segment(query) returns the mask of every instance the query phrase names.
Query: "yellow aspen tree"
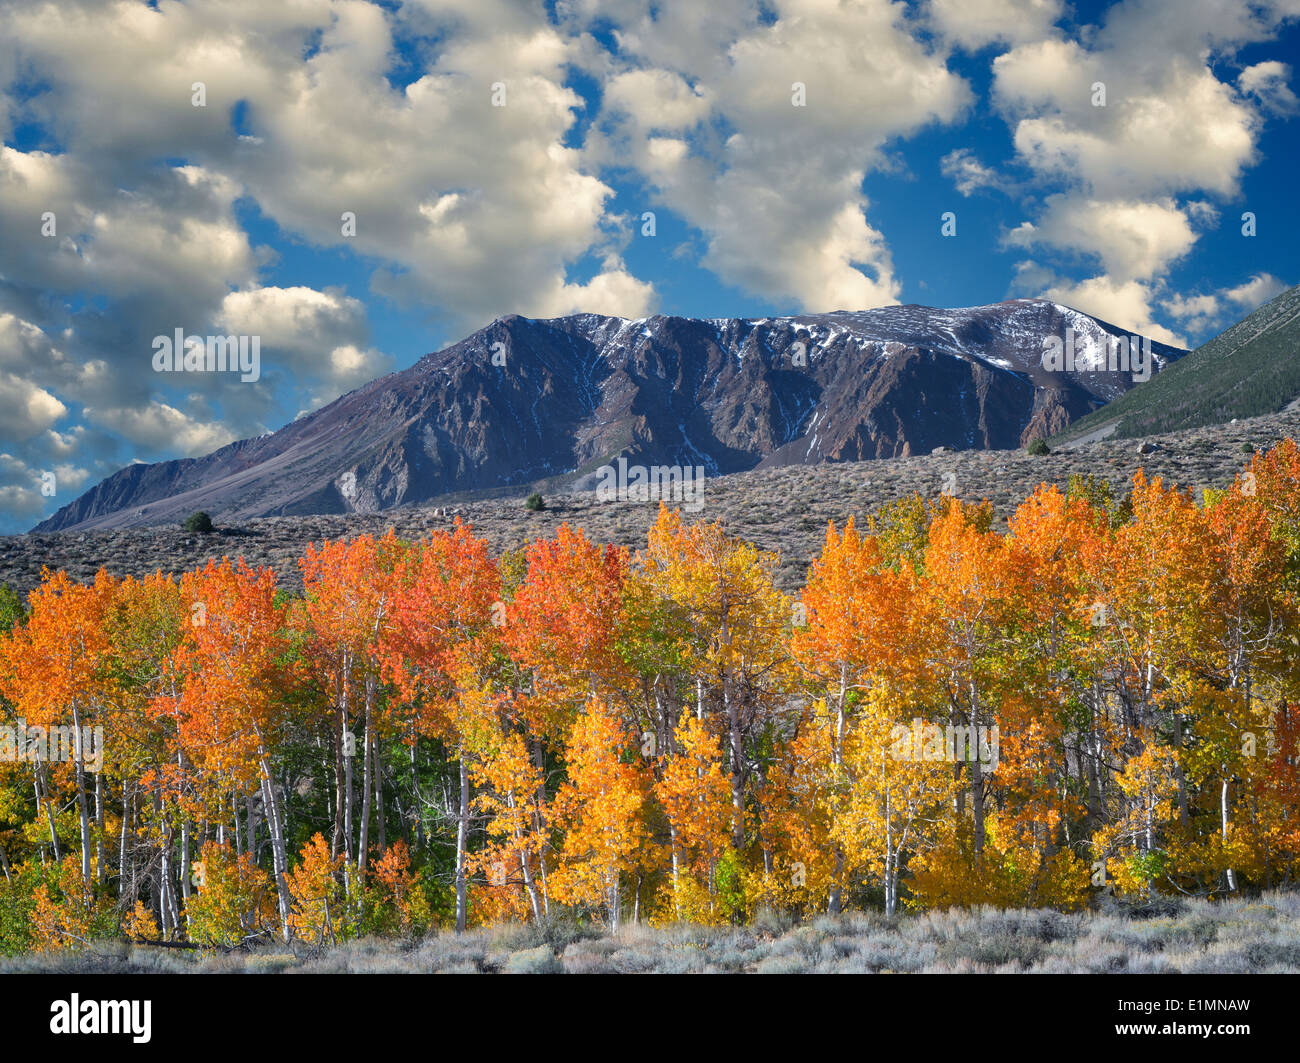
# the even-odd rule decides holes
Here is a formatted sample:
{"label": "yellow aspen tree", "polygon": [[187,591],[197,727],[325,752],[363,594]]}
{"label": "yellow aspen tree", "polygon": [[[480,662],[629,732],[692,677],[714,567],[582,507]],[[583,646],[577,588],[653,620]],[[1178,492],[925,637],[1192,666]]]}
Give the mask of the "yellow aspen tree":
{"label": "yellow aspen tree", "polygon": [[552,878],[558,895],[570,904],[586,904],[604,907],[612,931],[620,927],[623,902],[622,876],[632,868],[632,859],[644,840],[645,828],[641,813],[649,792],[647,772],[634,750],[634,736],[603,702],[594,697],[574,723],[566,751],[568,779],[555,800],[559,821],[567,828],[562,853],[562,866]]}
{"label": "yellow aspen tree", "polygon": [[730,782],[723,769],[721,744],[717,736],[710,733],[705,721],[685,714],[676,730],[676,752],[668,757],[661,776],[653,785],[653,794],[666,813],[671,832],[671,889],[673,909],[677,920],[685,918],[707,921],[714,915],[715,871],[718,860],[730,844]]}
{"label": "yellow aspen tree", "polygon": [[900,707],[883,682],[873,685],[862,700],[845,744],[842,769],[846,785],[832,815],[832,835],[842,847],[851,870],[872,875],[883,887],[886,914],[893,915],[898,906],[900,874],[910,855],[932,851],[941,835],[938,827],[961,784],[945,759],[927,759],[925,749],[915,749],[912,727],[900,720]]}
{"label": "yellow aspen tree", "polygon": [[521,888],[527,897],[529,913],[535,922],[542,922],[549,907],[547,892],[547,873],[541,857],[550,811],[543,799],[545,791],[540,774],[523,736],[513,731],[494,736],[472,770],[474,780],[481,788],[474,802],[476,808],[485,818],[484,828],[492,844],[475,858],[476,865],[487,872],[489,886],[496,889]]}

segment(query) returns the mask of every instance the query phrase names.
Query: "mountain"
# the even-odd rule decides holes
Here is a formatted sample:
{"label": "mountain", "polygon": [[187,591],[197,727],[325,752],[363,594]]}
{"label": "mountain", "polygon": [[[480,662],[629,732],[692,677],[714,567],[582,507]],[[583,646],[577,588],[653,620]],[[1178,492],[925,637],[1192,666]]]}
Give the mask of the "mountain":
{"label": "mountain", "polygon": [[[236,442],[202,457],[127,466],[36,526],[37,531],[124,527],[172,523],[199,509],[227,522],[262,516],[376,511],[456,493],[517,492],[532,484],[555,486],[594,481],[596,470],[622,456],[631,464],[702,466],[710,476],[762,467],[921,454],[937,447],[1007,449],[1058,430],[1132,387],[1131,375],[1097,366],[1099,351],[1122,330],[1069,308],[1039,300],[1014,300],[986,306],[944,311],[912,305],[777,318],[700,320],[661,316],[634,320],[586,314],[547,320],[508,316],[401,371],[376,380],[272,433]],[[1072,371],[1049,371],[1043,364],[1046,343],[1073,330],[1080,356]],[[1186,352],[1153,343],[1157,370]]]}
{"label": "mountain", "polygon": [[1061,442],[1111,437],[1127,438],[1210,425],[1278,412],[1300,399],[1300,286],[1287,290],[1164,371],[1093,414],[1076,421],[1061,433]]}

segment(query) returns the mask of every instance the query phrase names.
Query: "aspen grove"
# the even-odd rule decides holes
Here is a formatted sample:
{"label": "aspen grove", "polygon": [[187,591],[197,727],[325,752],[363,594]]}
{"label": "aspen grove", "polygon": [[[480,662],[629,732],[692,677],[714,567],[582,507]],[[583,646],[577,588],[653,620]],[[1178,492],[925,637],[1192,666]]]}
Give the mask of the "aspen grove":
{"label": "aspen grove", "polygon": [[[1253,458],[1229,489],[1193,495],[1138,474],[1122,498],[1091,478],[1040,488],[997,530],[989,505],[913,496],[828,532],[797,599],[776,587],[777,556],[663,506],[640,551],[597,545],[571,527],[498,558],[461,522],[417,542],[368,537],[310,546],[300,559],[302,594],[280,590],[273,572],[226,560],[183,574],[74,582],[51,571],[0,630],[0,951],[75,947],[98,936],[230,947],[266,938],[320,945],[366,934],[397,936],[511,920],[744,922],[765,908],[803,915],[873,907],[889,912],[959,905],[1086,907],[1101,893],[1219,895],[1292,885],[1300,871],[1300,450],[1289,440]],[[962,755],[950,735],[996,735],[997,759]],[[56,756],[50,732],[75,727],[70,755]],[[93,764],[80,734],[103,733]]]}

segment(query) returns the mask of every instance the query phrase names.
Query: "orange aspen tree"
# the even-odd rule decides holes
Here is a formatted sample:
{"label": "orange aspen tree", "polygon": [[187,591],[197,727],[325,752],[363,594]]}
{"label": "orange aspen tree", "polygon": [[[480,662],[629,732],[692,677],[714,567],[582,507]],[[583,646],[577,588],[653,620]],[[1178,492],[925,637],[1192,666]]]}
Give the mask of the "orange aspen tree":
{"label": "orange aspen tree", "polygon": [[498,890],[520,885],[528,898],[528,909],[534,921],[540,923],[549,911],[546,867],[543,858],[547,840],[544,834],[550,813],[545,798],[544,783],[527,747],[524,737],[516,732],[508,731],[493,738],[472,771],[473,779],[483,787],[475,800],[475,807],[486,817],[485,832],[496,842],[478,856],[476,863],[487,871],[490,884]]}
{"label": "orange aspen tree", "polygon": [[115,593],[116,581],[102,569],[91,586],[71,582],[66,573],[44,570],[41,585],[31,594],[28,620],[16,625],[6,641],[0,665],[0,693],[13,704],[16,715],[30,727],[44,728],[47,750],[35,766],[37,791],[45,790],[45,805],[56,859],[59,852],[49,795],[50,777],[57,772],[70,772],[80,821],[81,873],[88,888],[96,875],[87,785],[89,741],[96,727],[111,729],[109,706],[115,699],[116,682],[107,661],[111,647],[104,623],[105,613]]}
{"label": "orange aspen tree", "polygon": [[[808,780],[816,776],[832,787],[840,786],[846,736],[854,706],[872,685],[872,676],[892,675],[897,683],[916,685],[918,657],[912,650],[912,601],[915,579],[911,566],[890,567],[874,536],[860,537],[851,517],[840,534],[831,522],[821,555],[813,561],[801,598],[805,623],[794,630],[791,640],[792,655],[803,668],[814,697],[801,737],[801,748],[811,760],[805,765]],[[834,915],[842,909],[847,857],[836,838],[830,839],[835,852],[829,878],[828,910]],[[823,752],[828,763],[818,770],[813,763]]]}
{"label": "orange aspen tree", "polygon": [[[1006,608],[1013,586],[1008,570],[1004,537],[987,529],[991,513],[987,506],[972,506],[954,499],[941,508],[930,525],[924,556],[924,577],[916,602],[923,627],[917,642],[928,666],[933,703],[945,713],[950,727],[967,729],[971,739],[995,725]],[[976,868],[981,865],[985,842],[985,813],[990,797],[990,782],[979,757],[956,763],[952,769],[966,777],[965,791],[958,799],[958,812],[969,802],[972,857]]]}
{"label": "orange aspen tree", "polygon": [[[999,832],[1006,845],[1029,849],[1041,875],[1047,872],[1061,847],[1078,842],[1071,830],[1087,810],[1080,797],[1085,778],[1096,774],[1103,762],[1092,758],[1095,737],[1092,719],[1085,717],[1094,680],[1088,669],[1080,666],[1081,650],[1092,637],[1092,613],[1082,605],[1083,577],[1081,553],[1086,540],[1107,533],[1107,514],[1082,493],[1080,483],[1067,495],[1054,485],[1043,485],[1019,506],[1010,519],[1006,546],[1008,635],[1003,647],[1004,670],[1000,708],[999,793]],[[1063,864],[1071,858],[1062,855],[1056,864]]]}
{"label": "orange aspen tree", "polygon": [[234,566],[225,558],[220,564],[211,561],[201,572],[187,574],[181,582],[186,599],[203,605],[204,623],[190,627],[179,660],[186,676],[180,711],[189,719],[210,721],[214,741],[236,747],[254,765],[268,821],[282,932],[286,942],[290,935],[287,839],[288,832],[282,788],[275,777],[272,757],[279,744],[286,717],[281,658],[285,649],[286,607],[276,604],[276,579],[272,569],[251,570],[242,559]]}
{"label": "orange aspen tree", "polygon": [[470,762],[484,735],[494,731],[499,713],[492,689],[498,667],[496,656],[504,613],[497,565],[487,552],[486,543],[458,520],[452,532],[437,532],[409,552],[397,570],[392,629],[384,645],[386,674],[395,682],[406,704],[415,732],[437,737],[455,752],[459,777],[455,878],[457,930],[465,930],[468,916],[468,850],[471,803]]}
{"label": "orange aspen tree", "polygon": [[292,936],[318,948],[327,942],[332,945],[351,936],[354,921],[349,918],[343,887],[340,881],[343,871],[344,857],[331,855],[329,846],[321,833],[317,833],[302,847],[299,862],[288,877],[288,887],[292,900],[289,929]]}
{"label": "orange aspen tree", "polygon": [[[190,757],[195,747],[182,740],[180,702],[183,676],[178,658],[187,629],[195,620],[175,578],[158,572],[139,580],[128,578],[120,582],[106,617],[106,634],[114,647],[113,664],[120,681],[111,748],[107,749],[105,776],[120,786],[121,802],[115,832],[106,829],[113,824],[111,813],[105,822],[104,843],[116,842],[119,910],[129,914],[138,902],[140,865],[152,863],[139,855],[141,826],[169,824],[162,832],[164,845],[170,846],[169,827],[179,810],[179,798],[190,795],[189,804],[205,815],[216,813],[218,804],[238,787],[234,776],[221,771],[197,772]],[[181,866],[188,864],[189,848],[188,819],[182,816]],[[170,930],[175,912],[158,904],[164,925]],[[205,740],[197,748],[214,752],[226,747]],[[188,878],[182,874],[182,895],[187,895]]]}
{"label": "orange aspen tree", "polygon": [[543,911],[549,911],[549,892],[544,885],[551,857],[547,791],[547,752],[561,749],[572,723],[588,698],[597,693],[608,699],[631,683],[630,673],[617,651],[617,641],[623,621],[622,596],[628,573],[627,550],[591,543],[581,531],[562,524],[553,539],[533,541],[524,551],[525,573],[506,608],[502,642],[516,669],[509,700],[510,727],[525,738],[532,761],[536,791],[527,803],[531,816],[530,836],[538,842],[537,859]]}
{"label": "orange aspen tree", "polygon": [[[333,733],[336,803],[332,853],[343,852],[350,884],[353,870],[364,885],[368,858],[375,776],[379,776],[379,740],[385,724],[380,687],[397,588],[397,572],[404,550],[391,529],[379,541],[367,535],[344,542],[324,542],[319,549],[310,544],[300,562],[305,589],[294,613],[295,627],[302,633],[302,665],[312,673],[329,700],[334,721]],[[358,754],[362,762],[360,823],[354,815],[354,763]],[[360,741],[351,728],[361,723]],[[358,902],[364,893],[356,891]]]}
{"label": "orange aspen tree", "polygon": [[624,685],[627,671],[615,651],[621,612],[621,592],[627,576],[627,551],[610,546],[600,547],[589,542],[583,533],[562,524],[553,540],[537,540],[525,550],[526,576],[507,607],[502,640],[511,657],[527,676],[526,687],[517,694],[521,715],[533,734],[561,739],[588,696]]}

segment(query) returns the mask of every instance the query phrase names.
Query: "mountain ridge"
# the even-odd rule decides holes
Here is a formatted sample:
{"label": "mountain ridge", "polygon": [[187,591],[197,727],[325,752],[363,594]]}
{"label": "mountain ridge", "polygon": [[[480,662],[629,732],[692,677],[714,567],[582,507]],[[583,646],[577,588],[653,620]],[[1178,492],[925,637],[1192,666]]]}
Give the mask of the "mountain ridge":
{"label": "mountain ridge", "polygon": [[[772,466],[911,455],[935,449],[1010,449],[1056,430],[1133,387],[1131,374],[1103,371],[1086,358],[1074,372],[1051,372],[1041,365],[1045,339],[1073,328],[1094,355],[1122,330],[1076,310],[1043,300],[1010,300],[985,306],[944,310],[910,304],[866,310],[756,318],[695,319],[661,315],[632,319],[587,313],[543,320],[508,314],[451,346],[425,355],[408,368],[376,379],[271,433],[231,443],[205,456],[126,466],[36,526],[37,532],[171,523],[200,508],[228,521],[264,516],[377,511],[453,495],[518,492],[535,485],[572,487],[621,456],[633,463],[699,466],[710,476]],[[1179,349],[1152,343],[1157,370],[1183,356]]]}

